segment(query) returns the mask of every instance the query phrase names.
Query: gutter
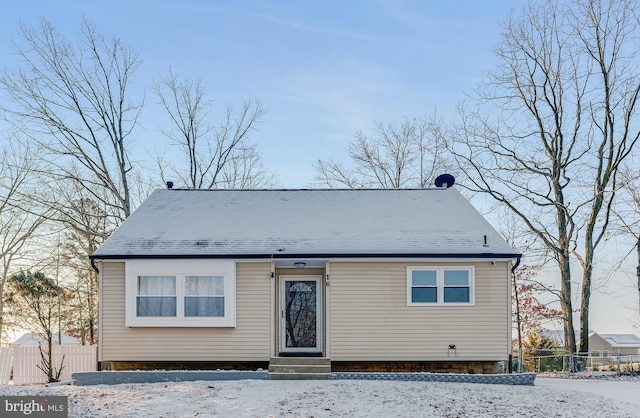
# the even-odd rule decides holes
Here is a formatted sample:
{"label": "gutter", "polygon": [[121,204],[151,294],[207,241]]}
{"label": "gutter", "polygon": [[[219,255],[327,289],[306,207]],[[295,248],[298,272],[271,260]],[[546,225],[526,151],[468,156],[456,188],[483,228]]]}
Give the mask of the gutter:
{"label": "gutter", "polygon": [[90,262],[90,264],[92,268],[96,273],[97,274],[101,273],[100,272],[98,268],[95,263],[96,258],[92,257],[94,256],[89,256]]}
{"label": "gutter", "polygon": [[259,254],[119,254],[93,255],[89,256],[93,267],[96,260],[151,259],[246,259],[292,259],[297,258],[318,259],[373,258],[440,258],[463,259],[471,258],[490,259],[517,259],[516,263],[512,269],[512,272],[519,265],[522,254],[514,253],[503,253],[499,254],[491,253],[437,253],[419,254],[411,253],[407,254],[399,253],[355,253],[351,254],[341,253],[284,253],[266,254],[263,253]]}
{"label": "gutter", "polygon": [[516,269],[517,269],[521,262],[521,258],[522,256],[523,255],[519,254],[515,256],[516,260],[516,263],[512,266],[511,271],[512,274],[514,274]]}

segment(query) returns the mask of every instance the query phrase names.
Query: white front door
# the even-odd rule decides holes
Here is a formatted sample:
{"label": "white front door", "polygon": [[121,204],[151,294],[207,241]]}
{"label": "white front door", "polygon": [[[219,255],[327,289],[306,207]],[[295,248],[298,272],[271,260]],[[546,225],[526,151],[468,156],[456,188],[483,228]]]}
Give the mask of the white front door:
{"label": "white front door", "polygon": [[291,353],[320,353],[322,349],[322,330],[321,299],[322,282],[321,277],[315,276],[302,277],[280,276],[280,351]]}

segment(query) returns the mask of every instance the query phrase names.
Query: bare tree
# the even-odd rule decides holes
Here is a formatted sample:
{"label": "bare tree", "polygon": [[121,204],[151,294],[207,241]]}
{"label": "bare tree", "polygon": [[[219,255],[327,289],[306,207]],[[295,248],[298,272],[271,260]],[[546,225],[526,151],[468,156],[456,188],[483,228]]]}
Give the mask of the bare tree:
{"label": "bare tree", "polygon": [[60,300],[65,297],[66,290],[40,272],[21,272],[10,277],[8,281],[9,286],[5,301],[11,308],[12,316],[19,318],[19,322],[23,328],[33,332],[45,341],[45,349],[40,345],[41,364],[37,366],[48,376],[48,382],[55,382],[59,381],[63,366],[64,356],[58,368],[53,362],[53,335],[56,331],[61,334],[62,330],[57,326],[61,322],[58,317],[63,314],[60,308]]}
{"label": "bare tree", "polygon": [[320,160],[315,164],[316,174],[314,181],[315,185],[333,188],[343,187],[350,188],[406,188],[411,187],[426,188],[444,166],[443,155],[444,144],[440,121],[435,114],[430,118],[406,118],[400,124],[375,122],[371,136],[359,131],[355,136],[355,140],[349,145],[349,155],[354,167],[331,160]]}
{"label": "bare tree", "polygon": [[636,266],[635,277],[637,286],[638,298],[638,308],[640,314],[640,170],[628,167],[622,172],[621,179],[621,192],[625,194],[626,198],[619,201],[615,212],[621,227],[620,229],[623,234],[630,236],[633,240],[633,248],[626,254],[625,258],[634,253],[636,254]]}
{"label": "bare tree", "polygon": [[[635,44],[640,38],[635,2],[627,0],[616,1],[582,0],[560,2],[544,0],[530,2],[518,19],[512,17],[505,23],[502,41],[497,50],[500,65],[478,92],[479,111],[463,108],[457,140],[450,146],[467,178],[470,190],[487,194],[510,209],[553,255],[557,263],[560,277],[560,302],[564,316],[565,346],[575,352],[571,277],[571,260],[575,257],[583,267],[580,320],[580,351],[588,351],[588,317],[595,251],[609,227],[610,212],[616,193],[616,177],[622,163],[636,144],[640,133],[636,127],[637,103],[640,82]],[[484,111],[483,105],[492,105],[493,113]],[[581,251],[577,249],[579,241],[584,245]]]}
{"label": "bare tree", "polygon": [[30,243],[37,238],[37,233],[45,221],[46,217],[30,197],[31,193],[30,176],[36,168],[35,163],[30,157],[28,152],[17,145],[4,148],[0,154],[0,310],[0,336],[2,335],[4,320],[4,289],[15,263],[22,260],[28,253]]}
{"label": "bare tree", "polygon": [[[138,55],[118,39],[107,40],[97,32],[91,22],[84,19],[80,37],[75,43],[65,38],[45,19],[37,29],[22,25],[20,36],[13,44],[16,55],[20,61],[17,70],[4,70],[0,82],[9,97],[9,102],[3,109],[7,120],[33,143],[39,146],[38,153],[47,164],[44,172],[49,181],[72,181],[102,205],[110,207],[114,224],[118,224],[132,212],[133,200],[129,178],[133,168],[128,152],[129,137],[137,123],[141,105],[130,101],[128,97],[131,78],[140,65]],[[66,205],[56,200],[56,209],[63,212]]]}
{"label": "bare tree", "polygon": [[72,274],[75,280],[67,284],[73,314],[68,325],[69,330],[76,333],[82,343],[94,344],[97,339],[97,333],[98,275],[91,266],[87,254],[93,254],[106,238],[100,232],[105,230],[103,211],[93,200],[80,198],[72,202],[73,206],[73,211],[76,215],[75,219],[63,233],[64,241],[61,245],[60,257],[63,264]]}
{"label": "bare tree", "polygon": [[200,80],[180,79],[173,71],[169,71],[168,75],[156,83],[155,89],[162,105],[171,122],[171,127],[161,131],[180,151],[182,157],[177,161],[167,161],[163,158],[158,158],[158,167],[163,180],[174,180],[187,187],[195,189],[234,188],[259,188],[273,183],[274,175],[263,167],[255,145],[250,143],[250,135],[256,128],[265,112],[260,101],[246,100],[237,113],[232,105],[228,105],[220,122],[215,126],[211,121],[213,109],[213,104]]}
{"label": "bare tree", "polygon": [[585,113],[593,128],[592,152],[595,156],[595,163],[591,171],[593,194],[588,206],[583,236],[583,253],[574,251],[583,268],[580,313],[580,351],[588,351],[589,317],[589,306],[592,284],[594,254],[597,246],[601,243],[608,229],[613,204],[618,188],[618,176],[624,161],[630,154],[640,137],[640,129],[637,125],[639,104],[640,84],[637,44],[640,39],[640,22],[637,17],[640,10],[634,1],[620,1],[612,2],[590,0],[570,8],[573,28],[580,40],[579,45],[593,61],[594,84],[600,87],[600,100],[590,101]]}

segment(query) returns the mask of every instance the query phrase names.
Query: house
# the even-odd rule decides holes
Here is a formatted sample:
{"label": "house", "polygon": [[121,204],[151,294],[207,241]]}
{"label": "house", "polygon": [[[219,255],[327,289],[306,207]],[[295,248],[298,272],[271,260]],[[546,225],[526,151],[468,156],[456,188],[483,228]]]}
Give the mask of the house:
{"label": "house", "polygon": [[156,190],[90,258],[99,275],[99,364],[103,370],[163,368],[242,368],[265,367],[273,358],[321,356],[330,360],[332,370],[403,370],[497,372],[497,362],[507,360],[510,353],[511,314],[510,273],[520,257],[454,187],[413,190]]}
{"label": "house", "polygon": [[623,355],[640,355],[640,337],[633,334],[599,334],[593,331],[589,336],[589,349],[591,353],[605,357]]}
{"label": "house", "polygon": [[[596,357],[604,357],[620,355],[640,355],[640,337],[633,334],[601,334],[589,329],[588,337],[589,339],[589,352]],[[564,333],[562,330],[548,329],[544,329],[541,334],[547,338],[553,339],[557,344],[560,349],[564,348]],[[577,343],[579,338],[579,331],[575,330],[575,336]]]}
{"label": "house", "polygon": [[[36,347],[42,344],[44,346],[46,342],[45,338],[38,334],[30,332],[26,332],[17,339],[11,344],[14,346],[34,346]],[[54,333],[52,340],[53,344],[57,345],[60,341],[62,345],[80,345],[81,343],[80,339],[66,333],[62,334],[61,338],[59,337],[59,333]]]}

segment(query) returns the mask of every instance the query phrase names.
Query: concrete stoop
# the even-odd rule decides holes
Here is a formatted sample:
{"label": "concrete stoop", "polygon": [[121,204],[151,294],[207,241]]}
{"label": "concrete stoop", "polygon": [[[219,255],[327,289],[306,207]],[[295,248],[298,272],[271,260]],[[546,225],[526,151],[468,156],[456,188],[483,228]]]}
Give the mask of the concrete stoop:
{"label": "concrete stoop", "polygon": [[272,357],[270,361],[267,377],[268,380],[327,380],[331,379],[331,362],[329,358],[319,357]]}

